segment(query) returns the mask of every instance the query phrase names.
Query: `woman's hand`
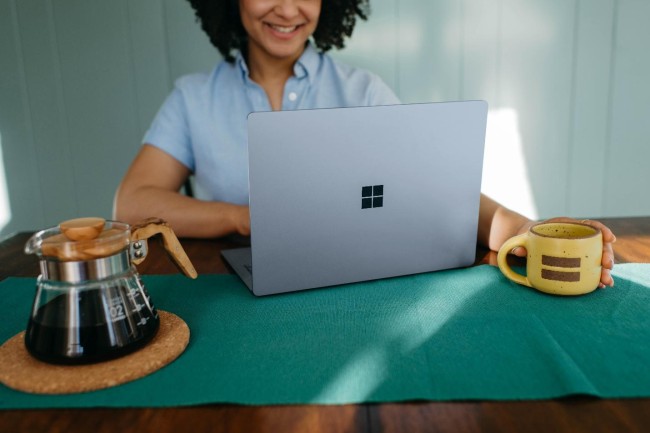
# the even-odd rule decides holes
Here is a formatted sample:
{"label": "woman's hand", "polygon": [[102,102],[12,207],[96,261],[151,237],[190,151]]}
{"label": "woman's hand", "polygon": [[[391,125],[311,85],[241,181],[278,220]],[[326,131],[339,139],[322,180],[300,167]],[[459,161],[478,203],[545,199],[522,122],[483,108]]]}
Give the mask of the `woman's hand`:
{"label": "woman's hand", "polygon": [[[542,222],[570,222],[586,224],[601,230],[603,239],[603,247],[602,262],[601,279],[599,287],[604,288],[605,286],[614,287],[614,281],[611,275],[611,271],[614,266],[614,254],[612,244],[616,241],[616,237],[610,229],[599,221],[589,220],[577,220],[566,217],[560,217],[547,220]],[[518,234],[522,234],[528,231],[532,225],[536,224],[539,222],[529,221],[521,226]],[[520,257],[525,257],[527,253],[523,247],[519,247],[512,251],[513,254]]]}

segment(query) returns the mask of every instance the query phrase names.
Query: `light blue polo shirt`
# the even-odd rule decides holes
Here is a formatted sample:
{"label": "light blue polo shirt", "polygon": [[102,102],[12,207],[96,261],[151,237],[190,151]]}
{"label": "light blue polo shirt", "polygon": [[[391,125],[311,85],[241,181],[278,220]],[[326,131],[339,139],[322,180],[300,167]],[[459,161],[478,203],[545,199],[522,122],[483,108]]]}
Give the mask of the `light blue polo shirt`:
{"label": "light blue polo shirt", "polygon": [[[247,64],[239,53],[234,64],[222,61],[209,73],[187,75],[178,79],[173,90],[158,112],[142,142],[151,144],[168,153],[191,170],[195,176],[195,194],[198,198],[240,204],[248,204],[247,115],[252,112],[272,110],[263,89],[250,79]],[[369,72],[336,62],[328,55],[318,52],[310,43],[294,67],[294,74],[285,85],[282,110],[381,105],[396,104],[399,100],[388,86],[377,76]]]}

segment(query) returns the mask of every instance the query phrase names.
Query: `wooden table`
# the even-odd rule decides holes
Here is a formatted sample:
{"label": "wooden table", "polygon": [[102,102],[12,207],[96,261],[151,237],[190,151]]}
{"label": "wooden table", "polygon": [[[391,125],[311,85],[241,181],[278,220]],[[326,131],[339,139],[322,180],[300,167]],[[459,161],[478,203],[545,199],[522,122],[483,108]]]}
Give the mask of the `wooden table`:
{"label": "wooden table", "polygon": [[[125,432],[256,432],[426,432],[597,432],[650,432],[650,399],[607,400],[582,397],[546,401],[499,402],[479,401],[451,402],[418,402],[329,406],[309,405],[287,406],[246,406],[219,404],[193,407],[154,409],[98,409],[12,410],[0,411],[0,432]],[[650,262],[650,217],[634,218],[602,219],[618,235],[615,250],[617,262]],[[0,243],[0,280],[10,276],[36,276],[39,272],[36,258],[23,255],[22,249],[30,234],[18,234]],[[237,242],[230,240],[186,240],[181,241],[199,273],[230,273],[220,257],[219,250],[238,246]],[[138,270],[144,274],[161,274],[177,272],[161,250],[151,242],[151,253]],[[496,263],[496,253],[480,249],[477,253],[477,263]]]}

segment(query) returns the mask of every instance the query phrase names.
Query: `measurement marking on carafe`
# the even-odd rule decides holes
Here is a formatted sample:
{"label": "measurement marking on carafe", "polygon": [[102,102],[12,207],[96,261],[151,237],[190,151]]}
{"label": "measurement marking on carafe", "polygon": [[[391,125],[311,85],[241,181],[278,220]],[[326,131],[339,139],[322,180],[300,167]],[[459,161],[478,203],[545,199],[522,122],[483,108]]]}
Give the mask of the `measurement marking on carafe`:
{"label": "measurement marking on carafe", "polygon": [[132,301],[135,302],[135,298],[137,297],[138,293],[137,289],[131,288],[127,294],[128,298]]}
{"label": "measurement marking on carafe", "polygon": [[112,298],[110,304],[109,311],[112,321],[122,320],[126,317],[125,310],[124,306],[119,298]]}
{"label": "measurement marking on carafe", "polygon": [[136,308],[131,311],[133,312],[139,312],[144,308],[147,306],[144,304],[137,304],[136,302],[135,307]]}
{"label": "measurement marking on carafe", "polygon": [[113,321],[120,320],[124,319],[126,317],[124,313],[124,306],[120,304],[120,305],[111,306],[109,310],[110,312],[111,318]]}
{"label": "measurement marking on carafe", "polygon": [[78,343],[70,343],[67,348],[66,355],[70,357],[74,357],[83,355],[84,349],[82,345]]}

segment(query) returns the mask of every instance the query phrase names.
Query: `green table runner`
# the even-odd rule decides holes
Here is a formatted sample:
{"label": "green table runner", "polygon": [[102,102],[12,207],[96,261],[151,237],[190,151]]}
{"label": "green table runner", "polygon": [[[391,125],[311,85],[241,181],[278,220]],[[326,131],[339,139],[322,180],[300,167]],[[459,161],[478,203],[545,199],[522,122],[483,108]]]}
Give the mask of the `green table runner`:
{"label": "green table runner", "polygon": [[[192,281],[179,275],[143,277],[157,308],[175,313],[187,322],[193,335],[185,353],[172,364],[147,377],[115,388],[77,395],[57,396],[29,395],[0,386],[0,408],[91,407],[154,407],[215,403],[268,404],[308,403],[329,404],[415,400],[489,399],[541,399],[578,394],[606,397],[650,397],[650,264],[628,264],[615,267],[616,287],[573,298],[553,297],[510,283],[495,267],[481,266],[260,298],[254,298],[236,277],[228,275],[203,275]],[[11,278],[0,283],[2,321],[0,340],[4,341],[25,328],[34,292],[35,279]]]}

